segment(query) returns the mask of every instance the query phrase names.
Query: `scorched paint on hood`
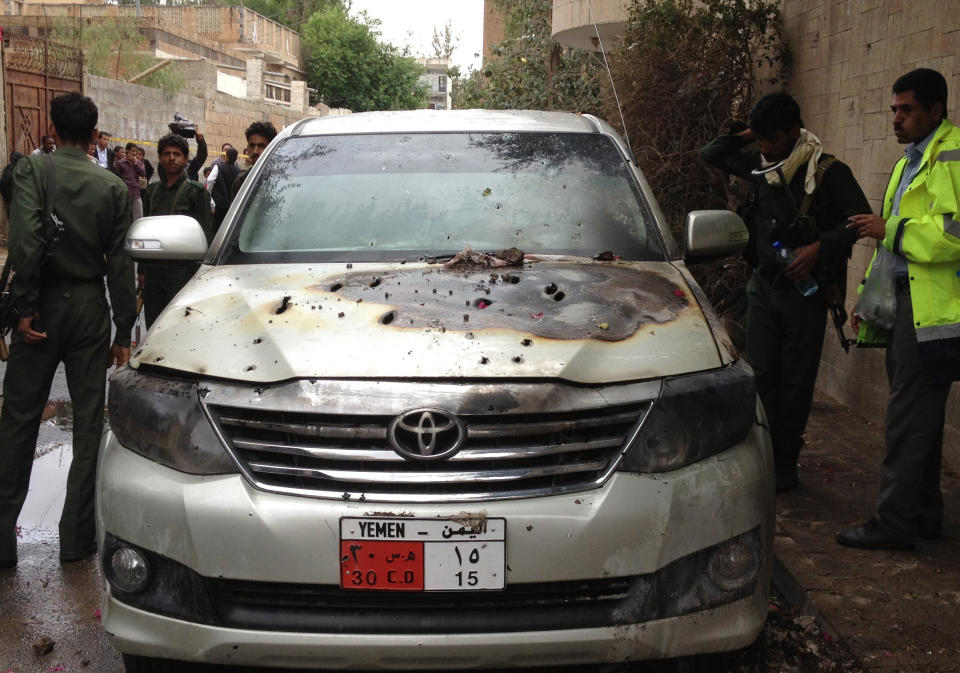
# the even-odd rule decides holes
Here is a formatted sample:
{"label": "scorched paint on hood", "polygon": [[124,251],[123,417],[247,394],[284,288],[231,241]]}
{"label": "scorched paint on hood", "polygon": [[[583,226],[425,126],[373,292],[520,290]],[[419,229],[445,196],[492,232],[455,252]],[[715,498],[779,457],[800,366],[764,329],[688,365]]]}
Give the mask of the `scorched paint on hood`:
{"label": "scorched paint on hood", "polygon": [[721,365],[716,344],[700,308],[679,271],[667,263],[592,262],[585,260],[529,260],[514,268],[453,270],[437,264],[277,264],[204,267],[156,321],[130,362],[135,367],[146,364],[193,374],[260,383],[299,378],[555,378],[580,383],[601,383],[636,380],[714,368]]}

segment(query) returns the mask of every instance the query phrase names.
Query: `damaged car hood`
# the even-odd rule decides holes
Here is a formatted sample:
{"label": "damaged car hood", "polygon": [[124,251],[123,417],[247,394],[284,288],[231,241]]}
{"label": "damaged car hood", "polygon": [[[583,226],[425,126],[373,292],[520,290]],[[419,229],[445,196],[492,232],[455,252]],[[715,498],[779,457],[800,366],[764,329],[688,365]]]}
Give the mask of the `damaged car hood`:
{"label": "damaged car hood", "polygon": [[681,273],[667,262],[596,262],[558,258],[528,259],[518,266],[501,268],[446,267],[436,264],[277,264],[204,267],[161,314],[130,361],[135,368],[143,364],[189,373],[252,382],[272,382],[297,378],[556,378],[584,384],[637,380],[720,367],[721,359],[707,321]]}

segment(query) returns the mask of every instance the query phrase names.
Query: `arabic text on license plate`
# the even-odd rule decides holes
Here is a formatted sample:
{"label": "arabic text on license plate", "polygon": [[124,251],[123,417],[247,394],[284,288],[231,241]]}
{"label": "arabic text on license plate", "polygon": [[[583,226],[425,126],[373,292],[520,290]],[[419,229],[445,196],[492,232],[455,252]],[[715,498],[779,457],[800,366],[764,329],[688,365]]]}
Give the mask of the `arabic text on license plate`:
{"label": "arabic text on license plate", "polygon": [[460,520],[345,517],[341,519],[340,566],[341,585],[343,589],[409,591],[496,590],[505,588],[505,520],[480,518],[464,522]]}

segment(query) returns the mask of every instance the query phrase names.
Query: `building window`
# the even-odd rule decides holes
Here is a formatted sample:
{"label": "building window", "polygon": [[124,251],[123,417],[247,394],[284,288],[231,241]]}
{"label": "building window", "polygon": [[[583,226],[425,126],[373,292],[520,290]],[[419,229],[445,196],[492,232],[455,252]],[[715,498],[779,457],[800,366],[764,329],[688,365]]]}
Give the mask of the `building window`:
{"label": "building window", "polygon": [[446,75],[438,75],[438,91],[444,94],[447,90],[447,79]]}

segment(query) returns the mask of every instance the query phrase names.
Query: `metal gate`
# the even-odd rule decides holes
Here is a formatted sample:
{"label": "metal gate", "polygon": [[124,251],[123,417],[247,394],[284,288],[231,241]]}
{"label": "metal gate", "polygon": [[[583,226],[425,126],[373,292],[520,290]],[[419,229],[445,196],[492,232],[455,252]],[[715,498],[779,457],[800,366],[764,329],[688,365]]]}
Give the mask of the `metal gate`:
{"label": "metal gate", "polygon": [[[40,138],[49,131],[49,103],[55,96],[72,91],[83,91],[83,56],[81,50],[40,39],[18,35],[5,35],[3,39],[3,59],[6,105],[7,148],[27,154],[40,145]],[[8,157],[2,157],[4,165]]]}

